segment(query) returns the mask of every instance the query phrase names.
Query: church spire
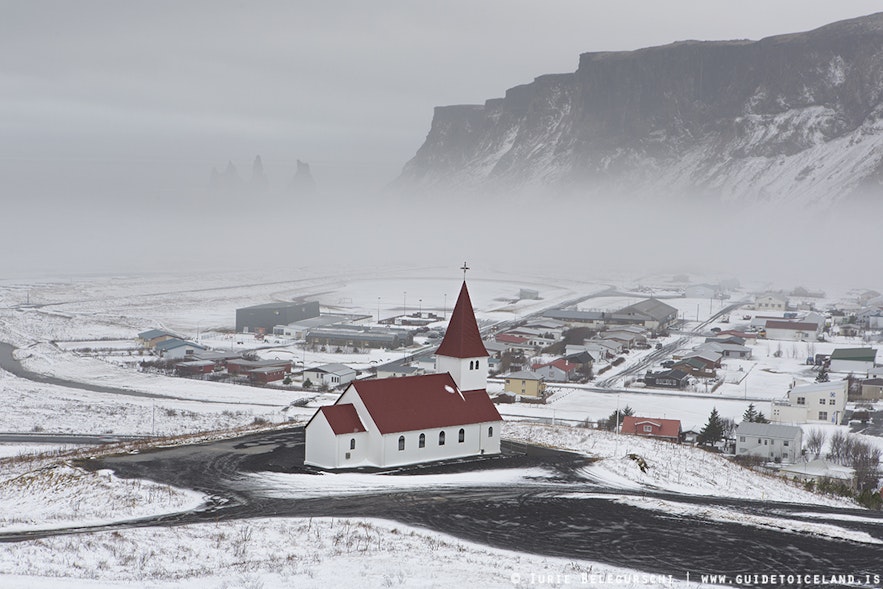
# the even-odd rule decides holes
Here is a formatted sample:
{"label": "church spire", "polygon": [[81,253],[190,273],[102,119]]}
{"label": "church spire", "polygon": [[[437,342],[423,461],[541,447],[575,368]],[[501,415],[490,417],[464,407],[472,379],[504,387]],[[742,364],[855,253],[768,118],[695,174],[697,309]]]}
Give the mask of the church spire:
{"label": "church spire", "polygon": [[465,280],[464,280],[444,338],[436,353],[437,355],[463,359],[468,358],[484,358],[489,355],[483,343],[474,313]]}

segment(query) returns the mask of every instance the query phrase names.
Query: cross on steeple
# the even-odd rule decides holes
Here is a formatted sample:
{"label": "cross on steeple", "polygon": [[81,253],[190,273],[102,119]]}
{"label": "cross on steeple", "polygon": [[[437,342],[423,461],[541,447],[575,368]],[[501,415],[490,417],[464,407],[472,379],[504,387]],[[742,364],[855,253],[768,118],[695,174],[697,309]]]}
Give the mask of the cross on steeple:
{"label": "cross on steeple", "polygon": [[464,278],[464,282],[466,277],[466,272],[469,268],[464,260],[464,263],[462,267],[459,269],[463,270]]}

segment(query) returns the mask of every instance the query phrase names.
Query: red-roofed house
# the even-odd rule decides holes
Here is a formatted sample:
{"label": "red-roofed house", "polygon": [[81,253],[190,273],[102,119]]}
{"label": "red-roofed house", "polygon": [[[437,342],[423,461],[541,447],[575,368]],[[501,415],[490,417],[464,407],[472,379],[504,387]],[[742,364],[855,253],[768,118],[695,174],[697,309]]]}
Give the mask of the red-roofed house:
{"label": "red-roofed house", "polygon": [[677,443],[681,442],[681,422],[678,420],[664,419],[630,416],[624,416],[621,426],[620,432],[623,434],[641,436],[661,439]]}
{"label": "red-roofed house", "polygon": [[410,377],[353,381],[332,407],[322,407],[306,425],[306,464],[332,469],[364,466],[391,467],[474,455],[499,453],[502,419],[486,392],[487,354],[482,341],[464,282],[445,337],[436,354],[439,373]]}
{"label": "red-roofed house", "polygon": [[534,365],[531,370],[543,377],[546,381],[557,382],[566,382],[572,380],[578,380],[580,376],[579,372],[580,364],[570,362],[562,358],[549,363]]}

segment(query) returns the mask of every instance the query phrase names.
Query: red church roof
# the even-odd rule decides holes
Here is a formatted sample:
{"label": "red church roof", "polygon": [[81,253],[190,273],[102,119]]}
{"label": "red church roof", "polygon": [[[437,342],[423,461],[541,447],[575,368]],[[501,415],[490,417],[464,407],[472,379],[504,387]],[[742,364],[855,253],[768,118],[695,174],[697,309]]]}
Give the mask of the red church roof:
{"label": "red church roof", "polygon": [[354,387],[374,422],[382,434],[446,427],[503,420],[485,390],[459,391],[452,377],[447,373],[408,377],[355,381],[350,386]]}
{"label": "red church roof", "polygon": [[356,411],[355,407],[351,404],[342,404],[340,405],[324,406],[319,409],[323,414],[331,427],[335,435],[339,435],[366,431]]}
{"label": "red church roof", "polygon": [[455,306],[452,312],[450,321],[444,338],[436,353],[443,356],[459,358],[468,358],[485,357],[489,355],[483,343],[477,323],[465,281],[464,281]]}

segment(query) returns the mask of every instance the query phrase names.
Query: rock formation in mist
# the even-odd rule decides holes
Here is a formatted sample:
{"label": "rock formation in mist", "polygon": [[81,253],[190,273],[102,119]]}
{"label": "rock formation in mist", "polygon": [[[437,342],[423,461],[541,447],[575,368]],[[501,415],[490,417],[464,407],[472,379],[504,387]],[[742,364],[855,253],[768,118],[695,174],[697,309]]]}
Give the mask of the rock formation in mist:
{"label": "rock formation in mist", "polygon": [[316,192],[316,183],[311,173],[309,164],[297,159],[297,167],[295,175],[288,185],[288,192],[281,188],[284,184],[276,182],[277,190],[271,190],[270,179],[264,168],[261,156],[257,155],[253,161],[251,176],[247,181],[243,180],[232,161],[228,162],[227,166],[223,173],[218,171],[217,167],[212,168],[209,181],[208,192],[212,197],[228,202],[243,199],[260,202],[280,202],[291,198],[292,193],[296,196],[311,195]]}
{"label": "rock formation in mist", "polygon": [[316,191],[316,184],[311,172],[309,164],[298,159],[297,166],[295,174],[290,183],[290,191],[296,195],[300,196],[307,195],[313,195]]}
{"label": "rock formation in mist", "polygon": [[209,184],[209,189],[214,192],[231,194],[241,191],[243,186],[243,181],[232,161],[228,161],[227,167],[223,173],[218,172],[217,168],[213,167],[211,172]]}
{"label": "rock formation in mist", "polygon": [[252,170],[252,175],[249,182],[249,191],[259,194],[262,194],[267,192],[269,188],[269,181],[262,164],[261,156],[257,155],[253,163]]}
{"label": "rock formation in mist", "polygon": [[758,41],[684,42],[632,51],[581,54],[576,72],[541,76],[531,83],[509,89],[503,97],[477,105],[436,107],[429,135],[393,185],[401,189],[488,191],[493,192],[539,188],[574,193],[691,194],[736,201],[768,201],[826,205],[849,196],[882,194],[883,173],[883,13],[831,24],[809,32],[770,37]]}

